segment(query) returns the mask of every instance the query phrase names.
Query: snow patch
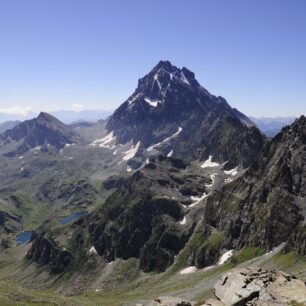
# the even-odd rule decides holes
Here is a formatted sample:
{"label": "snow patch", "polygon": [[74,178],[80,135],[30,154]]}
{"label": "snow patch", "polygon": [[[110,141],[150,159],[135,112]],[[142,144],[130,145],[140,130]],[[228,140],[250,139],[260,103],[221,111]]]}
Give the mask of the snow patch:
{"label": "snow patch", "polygon": [[191,198],[190,199],[195,202],[193,202],[193,203],[188,206],[189,207],[193,207],[200,203],[200,202],[208,196],[208,194],[204,193],[201,197],[197,197],[191,196]]}
{"label": "snow patch", "polygon": [[193,273],[198,269],[194,266],[189,266],[191,267],[188,267],[180,271],[180,274],[188,274]]}
{"label": "snow patch", "polygon": [[217,263],[217,265],[221,265],[223,264],[233,256],[234,250],[230,250],[226,252],[222,255]]}
{"label": "snow patch", "polygon": [[147,148],[147,151],[151,151],[157,147],[171,140],[180,134],[182,130],[182,127],[179,127],[177,131],[178,132],[176,132],[172,135],[169,137],[168,137],[159,143],[153,145]]}
{"label": "snow patch", "polygon": [[151,100],[151,99],[146,97],[146,98],[143,99],[149,104],[149,105],[153,107],[157,107],[159,102],[160,103],[162,102],[159,100]]}
{"label": "snow patch", "polygon": [[142,94],[143,93],[139,93],[133,97],[131,97],[128,101],[129,105],[132,105],[134,101],[136,101]]}
{"label": "snow patch", "polygon": [[238,174],[238,167],[232,169],[231,170],[225,171],[223,172],[228,175],[234,176]]}
{"label": "snow patch", "polygon": [[111,146],[109,145],[111,142],[116,140],[116,137],[114,135],[113,131],[112,131],[104,137],[103,138],[94,140],[90,145],[90,146],[97,147],[102,147],[111,149],[115,146]]}
{"label": "snow patch", "polygon": [[206,271],[211,269],[215,267],[214,265],[210,265],[212,266],[208,266],[202,269],[204,270],[202,271]]}
{"label": "snow patch", "polygon": [[127,172],[132,172],[132,168],[129,166],[127,166]]}
{"label": "snow patch", "polygon": [[172,157],[173,153],[173,150],[171,150],[167,155],[167,157]]}
{"label": "snow patch", "polygon": [[187,220],[186,219],[185,215],[183,219],[183,220],[179,222],[181,226],[182,225],[185,225]]}
{"label": "snow patch", "polygon": [[139,140],[135,146],[133,144],[130,150],[123,152],[124,155],[123,160],[127,161],[128,160],[134,158],[134,157],[136,154],[138,150],[140,145],[140,141]]}
{"label": "snow patch", "polygon": [[208,159],[201,165],[201,168],[208,168],[217,167],[221,165],[215,162],[212,162],[212,155],[210,155]]}
{"label": "snow patch", "polygon": [[21,157],[18,157],[18,159],[23,159],[23,156],[19,156]]}
{"label": "snow patch", "polygon": [[31,153],[32,151],[35,155],[36,154],[41,150],[42,146],[41,145],[36,147],[32,149],[31,148]]}
{"label": "snow patch", "polygon": [[69,144],[71,143],[66,143],[65,146],[66,147],[74,146],[76,144],[74,143],[73,143]]}
{"label": "snow patch", "polygon": [[97,254],[97,252],[94,246],[93,246],[89,249],[89,253],[92,254]]}
{"label": "snow patch", "polygon": [[184,72],[181,72],[181,80],[185,83],[189,85],[190,85],[189,81],[187,79],[184,74]]}
{"label": "snow patch", "polygon": [[215,173],[214,173],[210,175],[210,177],[212,181],[212,183],[211,184],[207,184],[205,185],[207,188],[211,188],[214,184],[215,179],[216,175]]}
{"label": "snow patch", "polygon": [[162,88],[158,78],[158,74],[155,74],[154,77],[155,82],[156,81],[158,85],[160,90],[162,89],[160,88]]}

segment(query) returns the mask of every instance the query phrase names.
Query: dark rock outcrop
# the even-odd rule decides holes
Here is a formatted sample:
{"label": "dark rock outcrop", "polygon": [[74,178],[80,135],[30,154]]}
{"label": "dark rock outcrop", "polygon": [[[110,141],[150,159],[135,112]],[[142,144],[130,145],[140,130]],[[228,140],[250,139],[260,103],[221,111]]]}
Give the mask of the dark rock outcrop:
{"label": "dark rock outcrop", "polygon": [[227,240],[232,248],[240,248],[246,246],[261,246],[269,250],[283,242],[291,242],[292,248],[296,248],[301,254],[305,254],[305,247],[303,243],[305,210],[306,166],[305,160],[306,144],[306,118],[302,116],[289,127],[284,128],[264,149],[258,160],[243,177],[228,185],[219,193],[208,199],[207,208],[208,215],[206,219],[209,224],[218,224],[218,229],[224,232]]}
{"label": "dark rock outcrop", "polygon": [[35,262],[41,265],[49,265],[51,273],[60,273],[65,271],[69,269],[73,262],[73,256],[69,251],[59,248],[53,240],[43,235],[39,235],[34,241],[32,246],[27,254],[27,258],[31,261]]}

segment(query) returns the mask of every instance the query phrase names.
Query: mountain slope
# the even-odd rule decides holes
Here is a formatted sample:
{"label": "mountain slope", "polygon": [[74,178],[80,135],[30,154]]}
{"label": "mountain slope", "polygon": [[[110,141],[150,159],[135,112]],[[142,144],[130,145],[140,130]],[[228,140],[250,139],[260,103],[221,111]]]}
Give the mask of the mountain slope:
{"label": "mountain slope", "polygon": [[43,145],[47,151],[47,146],[49,145],[58,150],[62,148],[67,144],[71,144],[75,141],[79,141],[79,137],[74,130],[47,113],[41,113],[37,118],[25,121],[19,124],[13,128],[4,132],[5,133],[0,134],[0,152],[6,156],[10,157],[22,154],[30,150]]}
{"label": "mountain slope", "polygon": [[[156,160],[153,160],[142,169],[126,180],[121,187],[110,196],[103,205],[94,211],[87,217],[74,226],[72,237],[64,242],[62,248],[68,252],[69,264],[65,264],[63,268],[79,265],[80,261],[84,261],[90,254],[89,250],[92,249],[108,261],[112,261],[118,258],[128,259],[132,257],[139,258],[141,268],[146,271],[163,271],[173,263],[174,257],[184,246],[191,234],[196,221],[191,218],[187,223],[185,213],[192,212],[192,208],[211,188],[211,178],[200,169],[192,167],[177,159],[160,157]],[[63,249],[53,241],[58,241],[56,232],[48,231],[37,238],[28,254],[29,259],[39,262],[44,260],[45,244],[52,245],[57,255],[47,259],[46,263],[52,267],[58,264],[57,260],[61,256]]]}
{"label": "mountain slope", "polygon": [[240,165],[247,167],[255,158],[265,142],[265,138],[247,117],[235,109],[231,108],[224,98],[212,95],[197,82],[193,73],[186,68],[179,69],[167,61],[161,61],[149,74],[139,80],[137,88],[131,97],[118,108],[110,118],[106,126],[110,136],[115,139],[117,143],[124,144],[130,141],[146,149],[149,154],[153,151],[158,151],[165,155],[170,155],[187,160],[206,160],[211,154],[216,162],[228,162],[228,167]]}
{"label": "mountain slope", "polygon": [[287,243],[304,255],[306,250],[301,238],[305,231],[304,223],[306,204],[306,154],[306,119],[303,115],[290,126],[285,128],[265,147],[258,160],[244,176],[224,188],[224,190],[209,199],[207,208],[210,213],[208,219],[211,224],[217,224],[219,230],[223,231],[231,248],[240,248],[246,246],[262,246],[269,250],[283,242]]}
{"label": "mountain slope", "polygon": [[1,123],[0,124],[0,133],[2,133],[9,129],[11,129],[15,127],[17,125],[21,123],[22,122],[17,120],[15,121],[8,121]]}

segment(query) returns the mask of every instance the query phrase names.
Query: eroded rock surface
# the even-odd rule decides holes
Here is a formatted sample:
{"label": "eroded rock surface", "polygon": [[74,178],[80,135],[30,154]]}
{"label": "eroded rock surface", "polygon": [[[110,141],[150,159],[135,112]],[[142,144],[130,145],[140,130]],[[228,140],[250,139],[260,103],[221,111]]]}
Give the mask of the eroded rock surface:
{"label": "eroded rock surface", "polygon": [[223,275],[214,287],[216,297],[223,302],[224,305],[229,306],[249,305],[250,306],[277,305],[289,305],[293,301],[306,305],[306,287],[304,282],[283,272],[277,271],[270,271],[259,269],[254,269],[240,268],[231,271]]}
{"label": "eroded rock surface", "polygon": [[135,306],[191,306],[195,304],[192,302],[186,301],[182,299],[178,298],[163,296],[165,297],[160,297],[154,300],[150,301],[146,301],[135,304]]}

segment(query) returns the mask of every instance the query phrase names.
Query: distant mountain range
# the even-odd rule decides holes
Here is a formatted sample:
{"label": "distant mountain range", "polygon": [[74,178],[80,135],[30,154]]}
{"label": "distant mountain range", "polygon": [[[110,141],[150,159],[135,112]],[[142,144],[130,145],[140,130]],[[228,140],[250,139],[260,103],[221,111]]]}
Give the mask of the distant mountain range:
{"label": "distant mountain range", "polygon": [[[56,111],[49,113],[54,116],[58,119],[67,124],[68,124],[80,121],[85,121],[94,122],[105,119],[111,115],[113,111],[97,110],[84,110],[80,111],[64,110]],[[0,111],[0,129],[2,123],[9,121],[22,121],[30,119],[36,117],[40,114],[36,112],[31,112],[24,116],[11,114],[1,113]]]}
{"label": "distant mountain range", "polygon": [[9,129],[11,129],[20,123],[22,122],[18,120],[14,120],[16,121],[8,121],[1,123],[0,124],[0,133],[1,133]]}
{"label": "distant mountain range", "polygon": [[[284,127],[291,124],[297,117],[251,117],[247,118],[244,114],[242,114],[237,110],[233,108],[233,112],[241,121],[246,120],[245,123],[249,125],[255,124],[265,135],[269,137],[273,137]],[[54,116],[63,122],[67,124],[77,124],[85,122],[89,123],[93,123],[108,118],[114,111],[94,110],[73,111],[67,110],[63,110],[61,111],[50,112],[50,114]],[[25,117],[17,115],[11,115],[0,113],[0,133],[8,129],[13,127],[22,121],[34,118],[39,114],[37,113],[30,113]]]}
{"label": "distant mountain range", "polygon": [[275,117],[277,118],[269,117],[250,117],[250,118],[263,133],[269,137],[274,137],[277,133],[281,131],[282,128],[289,125],[293,123],[296,118],[297,117]]}

